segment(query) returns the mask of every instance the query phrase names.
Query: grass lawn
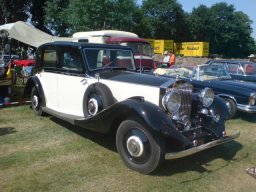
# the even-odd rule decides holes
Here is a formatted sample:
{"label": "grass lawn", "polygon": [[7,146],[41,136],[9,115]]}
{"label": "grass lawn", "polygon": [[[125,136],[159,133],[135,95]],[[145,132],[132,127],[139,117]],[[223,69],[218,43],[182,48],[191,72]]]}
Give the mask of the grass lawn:
{"label": "grass lawn", "polygon": [[227,132],[231,133],[239,130],[241,134],[237,140],[202,152],[185,158],[165,161],[161,168],[153,175],[144,175],[130,170],[124,165],[116,151],[115,144],[113,137],[98,134],[81,129],[70,125],[62,121],[50,116],[42,117],[35,116],[29,106],[20,106],[0,109],[0,191],[63,191],[148,191],[180,191],[184,192],[199,191],[212,192],[239,191],[254,192],[256,188],[256,179],[246,174],[244,169],[256,165],[256,115],[250,115],[242,114],[237,118],[226,122]]}

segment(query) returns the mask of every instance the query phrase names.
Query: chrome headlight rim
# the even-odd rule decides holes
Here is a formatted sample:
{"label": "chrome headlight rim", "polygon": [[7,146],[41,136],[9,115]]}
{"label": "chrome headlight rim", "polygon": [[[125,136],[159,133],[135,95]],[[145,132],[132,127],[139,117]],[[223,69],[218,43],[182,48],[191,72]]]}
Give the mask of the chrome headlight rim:
{"label": "chrome headlight rim", "polygon": [[180,93],[176,90],[172,90],[167,93],[166,93],[162,99],[162,104],[165,110],[166,110],[172,114],[176,114],[179,110],[181,106],[181,97]]}
{"label": "chrome headlight rim", "polygon": [[249,98],[249,102],[248,102],[250,106],[251,106],[255,105],[256,99],[256,92],[254,92],[250,94]]}
{"label": "chrome headlight rim", "polygon": [[204,107],[210,107],[212,104],[214,100],[214,95],[215,97],[213,90],[211,88],[205,87],[207,88],[202,89],[199,94],[200,99]]}

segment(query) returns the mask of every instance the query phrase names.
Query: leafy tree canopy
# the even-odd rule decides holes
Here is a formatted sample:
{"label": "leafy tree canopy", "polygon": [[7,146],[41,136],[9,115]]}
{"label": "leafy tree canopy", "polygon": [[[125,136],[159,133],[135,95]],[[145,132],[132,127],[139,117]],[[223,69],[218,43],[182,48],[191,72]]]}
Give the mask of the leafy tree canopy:
{"label": "leafy tree canopy", "polygon": [[203,5],[199,6],[200,7],[194,9],[190,15],[189,20],[189,25],[191,30],[192,36],[194,41],[206,41],[210,42],[210,49],[212,53],[221,54],[228,57],[239,57],[247,55],[253,47],[253,39],[251,38],[252,28],[250,27],[252,22],[247,15],[241,12],[235,11],[234,5],[229,5],[223,2],[224,3],[218,3],[209,8]]}
{"label": "leafy tree canopy", "polygon": [[193,41],[206,41],[210,43],[210,52],[220,54],[229,57],[244,57],[256,50],[255,40],[251,37],[252,31],[251,26],[252,22],[246,14],[235,10],[234,6],[224,2],[218,3],[210,7],[201,5],[196,8],[190,13],[184,12],[181,5],[177,0],[144,0],[141,6],[136,4],[137,0],[42,0],[0,0],[1,11],[0,9],[0,24],[15,22],[19,20],[31,22],[36,28],[55,35],[62,36],[70,36],[75,32],[96,30],[111,29],[129,31],[133,32],[144,38],[167,39],[171,39],[176,42]]}
{"label": "leafy tree canopy", "polygon": [[185,15],[181,5],[175,0],[146,0],[148,1],[143,1],[142,9],[144,14],[146,25],[151,28],[150,34],[148,34],[150,38],[170,39],[174,39],[178,41],[183,39],[187,30]]}

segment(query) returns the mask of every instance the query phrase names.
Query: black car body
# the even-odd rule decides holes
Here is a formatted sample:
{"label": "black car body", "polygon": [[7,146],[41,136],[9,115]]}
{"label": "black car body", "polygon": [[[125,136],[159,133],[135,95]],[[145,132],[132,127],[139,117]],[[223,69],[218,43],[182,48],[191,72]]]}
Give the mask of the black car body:
{"label": "black car body", "polygon": [[182,66],[173,68],[165,69],[158,69],[154,72],[162,75],[175,77],[179,76],[180,78],[189,80],[193,85],[195,90],[198,91],[206,87],[212,88],[215,94],[221,97],[226,103],[229,109],[230,118],[235,116],[237,110],[238,110],[250,113],[256,113],[256,101],[255,103],[256,95],[256,85],[255,83],[237,80],[232,79],[226,70],[225,66],[219,63],[214,63],[199,65],[193,68],[189,66]]}
{"label": "black car body", "polygon": [[207,64],[211,64],[216,63],[221,64],[225,67],[232,79],[236,79],[240,80],[256,82],[256,63],[254,62],[247,61],[243,60],[211,60],[207,62]]}
{"label": "black car body", "polygon": [[228,115],[226,104],[208,88],[204,89],[199,93],[192,93],[193,87],[186,81],[140,74],[136,70],[132,50],[126,46],[67,42],[55,42],[45,44],[39,47],[36,54],[36,75],[28,79],[25,89],[25,95],[31,95],[32,108],[37,115],[47,113],[84,128],[103,133],[116,132],[116,148],[126,165],[132,169],[144,173],[149,173],[153,171],[159,166],[163,159],[170,159],[183,157],[208,148],[235,139],[239,134],[226,137],[225,126],[225,121]]}

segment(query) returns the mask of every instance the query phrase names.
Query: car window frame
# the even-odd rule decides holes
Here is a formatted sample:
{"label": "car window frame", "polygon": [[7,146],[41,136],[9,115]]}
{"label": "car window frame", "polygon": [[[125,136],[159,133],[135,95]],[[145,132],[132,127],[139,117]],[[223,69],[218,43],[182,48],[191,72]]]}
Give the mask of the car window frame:
{"label": "car window frame", "polygon": [[[66,74],[70,75],[74,74],[75,75],[83,75],[85,72],[85,68],[83,58],[81,55],[80,49],[79,48],[75,46],[71,46],[72,48],[73,49],[77,51],[78,59],[79,61],[80,59],[80,67],[82,67],[78,70],[75,70],[67,68],[63,68],[64,60],[64,52],[68,53],[68,51],[63,51],[67,48],[68,49],[70,49],[70,46],[64,46],[66,45],[61,46],[49,45],[41,48],[42,49],[37,52],[37,61],[39,61],[38,65],[37,63],[39,69],[49,72]],[[51,67],[45,66],[45,59],[44,59],[46,52],[47,49],[55,50],[56,54],[56,62],[54,67]]]}

